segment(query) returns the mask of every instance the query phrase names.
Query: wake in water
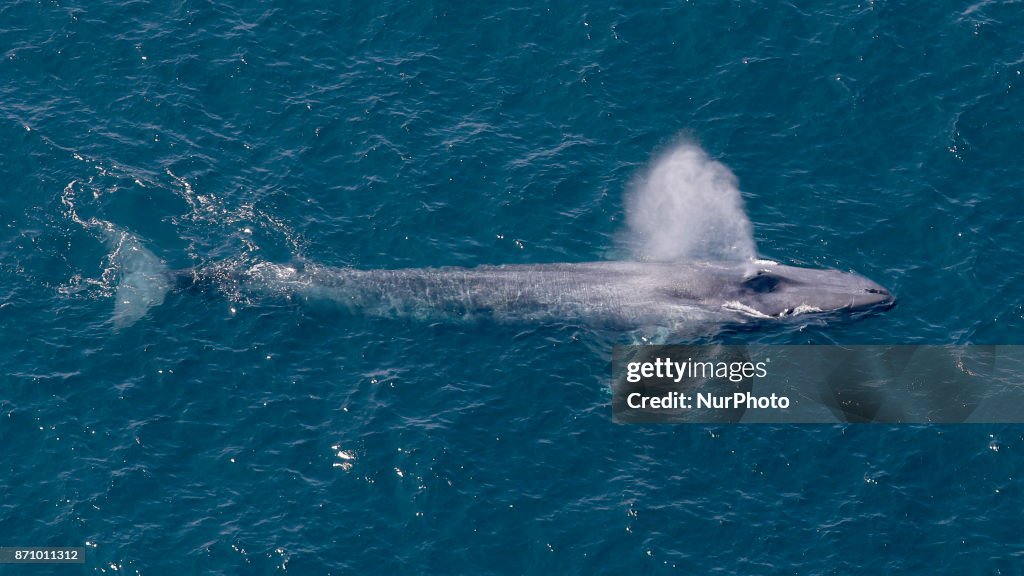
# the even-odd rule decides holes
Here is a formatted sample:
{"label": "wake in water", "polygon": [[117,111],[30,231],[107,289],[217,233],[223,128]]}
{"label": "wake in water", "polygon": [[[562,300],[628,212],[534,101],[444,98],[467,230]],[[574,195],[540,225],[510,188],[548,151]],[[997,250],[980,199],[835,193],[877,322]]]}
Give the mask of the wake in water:
{"label": "wake in water", "polygon": [[[214,194],[197,192],[189,181],[166,168],[164,172],[172,180],[168,183],[156,174],[73,154],[74,159],[90,167],[94,173],[80,180],[73,180],[66,185],[61,196],[65,216],[104,244],[109,252],[101,264],[103,271],[99,278],[84,278],[78,274],[58,290],[64,294],[85,293],[93,297],[114,298],[114,310],[109,322],[116,331],[129,326],[146,315],[150,308],[161,305],[175,281],[165,262],[146,247],[138,235],[97,215],[79,215],[79,203],[85,214],[96,210],[101,198],[120,191],[145,189],[162,191],[183,201],[188,211],[165,216],[176,226],[187,224],[190,228],[201,230],[212,238],[215,246],[200,250],[196,234],[189,234],[190,242],[185,251],[198,270],[208,267],[201,253],[219,249],[233,253],[232,257],[215,265],[227,276],[238,276],[239,271],[261,261],[256,255],[266,250],[269,244],[281,244],[277,249],[297,257],[301,252],[301,240],[283,222],[248,203],[232,206]],[[258,241],[261,235],[265,238],[274,238],[274,242]]]}
{"label": "wake in water", "polygon": [[97,234],[110,251],[102,278],[95,283],[103,287],[115,286],[114,295],[115,302],[111,322],[115,331],[130,325],[144,316],[150,308],[162,304],[170,286],[170,280],[165,263],[143,245],[135,235],[112,224],[94,217],[84,220],[78,215],[74,202],[74,188],[77,182],[73,181],[65,188],[62,199],[67,217],[82,227]]}

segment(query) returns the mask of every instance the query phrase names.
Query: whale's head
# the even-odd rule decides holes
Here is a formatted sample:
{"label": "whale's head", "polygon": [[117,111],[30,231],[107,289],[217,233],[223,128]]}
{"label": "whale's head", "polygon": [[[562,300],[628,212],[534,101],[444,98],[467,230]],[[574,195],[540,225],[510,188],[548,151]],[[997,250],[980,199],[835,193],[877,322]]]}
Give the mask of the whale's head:
{"label": "whale's head", "polygon": [[744,267],[736,289],[723,307],[756,318],[786,318],[804,315],[843,314],[855,315],[866,314],[890,308],[895,304],[895,299],[890,292],[878,284],[856,273],[827,269],[815,269],[787,266],[768,261],[755,261],[752,266]]}

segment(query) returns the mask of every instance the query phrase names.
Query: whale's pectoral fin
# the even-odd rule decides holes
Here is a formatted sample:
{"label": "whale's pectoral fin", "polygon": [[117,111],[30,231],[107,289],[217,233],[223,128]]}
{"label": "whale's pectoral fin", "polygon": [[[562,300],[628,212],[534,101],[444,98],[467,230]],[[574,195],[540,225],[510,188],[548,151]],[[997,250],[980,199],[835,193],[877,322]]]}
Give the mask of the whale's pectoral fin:
{"label": "whale's pectoral fin", "polygon": [[147,314],[148,310],[163,303],[166,294],[170,287],[166,265],[154,254],[142,245],[137,237],[112,225],[107,225],[102,228],[107,242],[112,251],[109,258],[118,278],[115,293],[115,303],[111,321],[116,331],[129,326]]}

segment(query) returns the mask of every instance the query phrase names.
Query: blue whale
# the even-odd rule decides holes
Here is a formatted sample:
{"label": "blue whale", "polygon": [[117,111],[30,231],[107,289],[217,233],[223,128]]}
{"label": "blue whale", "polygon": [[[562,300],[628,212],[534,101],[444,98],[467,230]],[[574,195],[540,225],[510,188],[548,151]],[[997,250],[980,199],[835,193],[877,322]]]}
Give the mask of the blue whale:
{"label": "blue whale", "polygon": [[163,302],[165,292],[175,287],[216,286],[235,295],[283,297],[313,303],[327,303],[358,314],[429,321],[490,321],[506,324],[570,323],[611,330],[680,335],[714,332],[718,327],[807,321],[823,318],[852,318],[891,308],[896,301],[888,290],[859,274],[835,270],[792,267],[765,260],[728,263],[662,263],[623,261],[551,264],[366,270],[312,265],[290,265],[262,262],[242,269],[220,264],[201,269],[167,272],[155,257],[137,245],[127,254],[134,259],[118,290],[114,322],[120,328],[144,316],[149,308]]}
{"label": "blue whale", "polygon": [[711,325],[780,321],[809,316],[859,315],[893,307],[895,299],[887,289],[858,274],[833,270],[792,267],[765,260],[741,262],[717,262],[679,263],[622,261],[525,265],[368,270],[314,266],[296,266],[260,263],[240,273],[239,282],[250,291],[278,293],[307,300],[333,302],[356,313],[390,317],[407,317],[434,321],[490,319],[501,323],[530,323],[567,322],[619,330],[648,330],[659,328],[684,334]]}
{"label": "blue whale", "polygon": [[682,334],[714,331],[716,326],[803,321],[818,317],[854,317],[891,308],[895,302],[893,295],[880,285],[856,273],[789,266],[766,260],[714,262],[664,262],[618,261],[495,266],[392,269],[364,269],[261,262],[251,265],[221,263],[183,271],[171,271],[132,234],[111,226],[107,230],[119,276],[112,321],[115,328],[123,328],[145,316],[150,308],[162,304],[169,289],[213,285],[229,293],[256,296],[278,296],[316,303],[329,303],[358,314],[438,321],[489,321],[512,324],[576,323],[602,329],[655,331]]}

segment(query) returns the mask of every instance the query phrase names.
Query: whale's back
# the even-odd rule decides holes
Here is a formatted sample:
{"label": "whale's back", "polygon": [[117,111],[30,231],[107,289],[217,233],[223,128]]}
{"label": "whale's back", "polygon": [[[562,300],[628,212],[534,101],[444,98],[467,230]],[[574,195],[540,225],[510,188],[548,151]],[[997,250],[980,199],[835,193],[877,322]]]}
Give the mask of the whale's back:
{"label": "whale's back", "polygon": [[[590,263],[492,266],[381,270],[364,270],[344,268],[316,268],[304,271],[273,273],[271,283],[288,284],[296,295],[310,300],[335,302],[355,312],[390,317],[411,317],[421,319],[491,319],[501,322],[536,322],[554,319],[609,327],[632,328],[693,320],[707,315],[707,308],[696,295],[701,290],[690,290],[669,278],[670,268],[664,265],[633,262],[596,262]],[[261,273],[264,282],[269,274]]]}

